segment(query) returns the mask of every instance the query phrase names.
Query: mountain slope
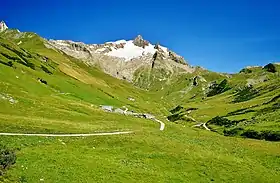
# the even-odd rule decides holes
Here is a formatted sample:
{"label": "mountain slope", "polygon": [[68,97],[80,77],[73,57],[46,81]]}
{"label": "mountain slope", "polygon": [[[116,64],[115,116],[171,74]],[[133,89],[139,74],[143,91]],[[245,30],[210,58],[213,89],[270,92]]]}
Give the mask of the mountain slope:
{"label": "mountain slope", "polygon": [[[174,121],[185,124],[193,119],[198,122],[207,122],[208,126],[213,130],[225,135],[240,135],[252,138],[255,137],[246,135],[246,131],[251,130],[255,131],[254,133],[269,133],[275,136],[274,140],[280,140],[279,111],[279,102],[280,88],[278,84],[280,80],[279,74],[280,66],[276,64],[268,64],[273,66],[277,72],[271,72],[266,69],[267,66],[254,68],[247,68],[240,73],[229,75],[218,74],[207,71],[197,72],[197,76],[193,77],[189,81],[187,76],[180,78],[173,82],[174,88],[163,91],[168,94],[163,99],[170,101],[174,101],[174,112],[170,113],[169,118]],[[218,116],[223,118],[214,118]],[[257,136],[256,138],[265,138]],[[268,140],[273,138],[266,138]],[[175,108],[177,105],[177,111]]]}
{"label": "mountain slope", "polygon": [[108,42],[104,44],[86,44],[78,42],[58,40],[51,40],[45,44],[48,47],[53,47],[58,49],[69,55],[82,60],[90,65],[94,65],[99,67],[105,72],[117,78],[127,80],[131,82],[136,80],[137,76],[134,74],[140,70],[151,69],[163,68],[170,72],[174,72],[179,69],[182,72],[193,72],[193,68],[187,64],[185,60],[180,56],[164,47],[158,44],[154,45],[145,40],[139,35],[133,40],[125,41],[127,40],[121,40],[113,42]]}
{"label": "mountain slope", "polygon": [[[124,131],[133,131],[133,133],[119,136],[71,137],[22,137],[0,136],[0,149],[3,153],[2,144],[13,150],[17,157],[16,163],[4,170],[0,164],[0,182],[158,182],[276,182],[280,179],[279,168],[279,142],[272,142],[234,137],[230,138],[222,135],[240,135],[248,130],[257,131],[257,135],[249,131],[245,137],[264,137],[269,140],[276,135],[262,134],[262,130],[279,131],[279,65],[253,68],[248,68],[237,74],[225,74],[212,72],[198,67],[193,68],[175,61],[165,51],[167,59],[162,59],[160,54],[155,56],[149,53],[134,62],[141,63],[132,73],[131,83],[120,77],[115,78],[103,72],[106,64],[112,64],[108,70],[113,70],[117,63],[130,63],[132,68],[134,61],[116,58],[116,63],[112,61],[113,57],[104,55],[98,60],[79,59],[64,50],[58,49],[35,33],[25,33],[10,29],[0,32],[0,122],[1,132],[36,133],[90,133]],[[124,108],[134,112],[152,114],[165,123],[165,130],[159,131],[159,124],[154,121],[122,114],[102,111],[100,105]],[[193,127],[196,123],[206,123],[216,133]],[[217,116],[223,117],[222,120],[211,120]],[[77,51],[83,57],[84,51]],[[238,123],[231,123],[238,120],[244,120]],[[150,61],[151,56],[154,60]]]}

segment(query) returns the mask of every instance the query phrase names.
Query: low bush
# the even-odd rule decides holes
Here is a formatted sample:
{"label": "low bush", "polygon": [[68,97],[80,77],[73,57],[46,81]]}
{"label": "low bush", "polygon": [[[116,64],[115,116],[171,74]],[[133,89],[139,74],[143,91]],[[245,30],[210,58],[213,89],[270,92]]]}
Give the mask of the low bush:
{"label": "low bush", "polygon": [[179,105],[178,106],[171,110],[169,111],[173,114],[180,111],[180,110],[184,108],[185,107],[183,107]]}
{"label": "low bush", "polygon": [[241,70],[240,73],[244,73],[247,74],[252,73],[252,70],[248,69],[249,68],[245,68]]}
{"label": "low bush", "polygon": [[247,101],[252,99],[259,95],[259,91],[251,86],[248,86],[244,87],[240,89],[238,89],[236,94],[234,95],[235,97],[233,101],[235,103]]}
{"label": "low bush", "polygon": [[10,67],[13,67],[13,62],[11,61],[5,62],[0,60],[0,63]]}
{"label": "low bush", "polygon": [[41,64],[41,69],[46,73],[51,75],[52,74],[53,74],[48,68],[42,65]]}
{"label": "low bush", "polygon": [[273,73],[277,72],[276,67],[275,68],[274,64],[270,63],[266,65],[266,67],[265,65],[263,69],[269,72],[272,72]]}
{"label": "low bush", "polygon": [[244,129],[240,127],[236,128],[230,129],[227,130],[226,128],[223,132],[225,137],[226,136],[236,136],[240,134],[240,132],[241,134]]}
{"label": "low bush", "polygon": [[207,93],[207,97],[210,97],[215,95],[220,94],[230,89],[230,85],[229,87],[227,79],[222,80],[224,81],[220,81],[222,82],[218,84],[214,83],[208,88],[210,89],[209,92]]}
{"label": "low bush", "polygon": [[14,150],[9,149],[6,147],[2,145],[0,145],[0,175],[3,175],[6,170],[11,166],[16,163],[16,155]]}
{"label": "low bush", "polygon": [[280,131],[268,131],[270,130],[264,131],[260,131],[260,132],[253,130],[248,130],[244,132],[241,135],[241,136],[249,138],[257,139],[261,140],[265,139],[263,140],[274,141],[280,141]]}
{"label": "low bush", "polygon": [[224,117],[217,116],[213,118],[206,123],[217,125],[219,126],[230,127],[237,124],[239,122],[237,121],[232,121]]}
{"label": "low bush", "polygon": [[183,114],[177,113],[179,114],[174,114],[167,117],[168,120],[174,122],[179,120],[183,118],[182,117],[185,115]]}

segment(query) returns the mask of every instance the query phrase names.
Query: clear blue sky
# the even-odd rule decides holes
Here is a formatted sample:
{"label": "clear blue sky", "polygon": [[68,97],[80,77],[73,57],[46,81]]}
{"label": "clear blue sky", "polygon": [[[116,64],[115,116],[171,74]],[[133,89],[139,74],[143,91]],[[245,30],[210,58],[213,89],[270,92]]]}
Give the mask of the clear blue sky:
{"label": "clear blue sky", "polygon": [[91,43],[102,43],[109,40],[128,39],[134,38],[137,34],[141,34],[145,39],[153,43],[158,42],[185,57],[191,65],[198,65],[214,71],[227,72],[236,72],[245,66],[250,65],[263,65],[272,61],[280,61],[280,0],[184,0],[186,1],[172,0],[167,1],[161,0],[129,0],[125,1],[119,0],[46,0],[5,0],[1,2],[0,19],[5,20],[8,26],[12,28],[17,28],[22,31],[30,31],[35,32],[46,38],[59,39],[66,39]]}

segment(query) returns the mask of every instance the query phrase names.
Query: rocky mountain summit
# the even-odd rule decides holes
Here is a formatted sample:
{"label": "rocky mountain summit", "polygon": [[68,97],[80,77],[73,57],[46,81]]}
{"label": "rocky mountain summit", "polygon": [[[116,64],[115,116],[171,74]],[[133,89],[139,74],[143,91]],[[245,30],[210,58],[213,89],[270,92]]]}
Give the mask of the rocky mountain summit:
{"label": "rocky mountain summit", "polygon": [[4,21],[1,21],[0,24],[0,32],[4,31],[4,30],[8,29],[8,28]]}
{"label": "rocky mountain summit", "polygon": [[172,73],[174,72],[174,69],[179,70],[182,72],[193,72],[194,69],[184,60],[184,58],[178,55],[174,52],[165,47],[158,44],[153,45],[148,41],[143,39],[142,35],[138,35],[135,39],[131,40],[120,40],[112,42],[107,42],[103,44],[87,44],[80,42],[76,42],[68,40],[50,40],[46,43],[46,47],[58,49],[71,56],[82,60],[90,65],[95,65],[101,68],[105,72],[113,76],[118,78],[123,79],[130,81],[134,80],[136,71],[140,69],[140,70],[145,68],[152,69],[160,68]]}

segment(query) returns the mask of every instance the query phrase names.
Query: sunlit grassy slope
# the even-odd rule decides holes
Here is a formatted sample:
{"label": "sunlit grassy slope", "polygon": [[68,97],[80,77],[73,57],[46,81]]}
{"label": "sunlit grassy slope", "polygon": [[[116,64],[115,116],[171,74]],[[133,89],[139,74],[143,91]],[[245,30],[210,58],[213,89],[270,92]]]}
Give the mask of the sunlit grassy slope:
{"label": "sunlit grassy slope", "polygon": [[[166,116],[171,115],[169,111],[179,105],[183,106],[182,114],[195,119],[198,122],[205,122],[218,115],[233,120],[246,119],[247,123],[237,124],[244,128],[279,130],[278,121],[279,113],[277,108],[269,109],[278,103],[279,87],[279,73],[270,73],[259,68],[253,69],[252,73],[231,75],[219,74],[198,68],[194,74],[178,74],[174,73],[165,82],[159,81],[155,78],[159,74],[164,77],[159,69],[149,73],[153,79],[150,85],[150,91],[139,88],[145,81],[145,70],[139,71],[143,73],[143,78],[134,83],[137,87],[124,81],[115,79],[96,68],[87,66],[80,61],[66,55],[56,50],[46,48],[43,44],[44,40],[34,33],[19,33],[15,30],[9,30],[0,35],[0,132],[39,133],[85,133],[133,130],[133,134],[117,136],[82,137],[67,138],[37,137],[0,137],[0,144],[16,149],[17,161],[0,179],[4,182],[152,182],[277,182],[280,178],[280,143],[232,137],[225,137],[220,134],[199,129],[193,128],[194,122],[181,120],[172,122],[166,120]],[[134,111],[152,113],[167,124],[165,131],[159,131],[159,125],[153,121],[116,114],[103,112],[98,105],[111,105],[117,107],[125,106]],[[237,96],[237,89],[246,85],[248,79],[257,79],[265,74],[269,80],[253,85],[258,91],[251,99],[241,102],[234,102]],[[207,86],[214,81],[220,82],[226,78],[231,89],[207,98]],[[200,76],[197,87],[193,85],[194,76]],[[214,129],[222,132],[224,127],[209,125]],[[39,82],[38,78],[45,80],[47,84]],[[259,123],[249,123],[252,118]],[[189,108],[197,108],[189,112],[185,112]],[[135,102],[128,100],[129,97],[135,98]],[[242,109],[243,115],[237,112]]]}

